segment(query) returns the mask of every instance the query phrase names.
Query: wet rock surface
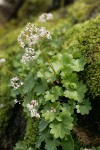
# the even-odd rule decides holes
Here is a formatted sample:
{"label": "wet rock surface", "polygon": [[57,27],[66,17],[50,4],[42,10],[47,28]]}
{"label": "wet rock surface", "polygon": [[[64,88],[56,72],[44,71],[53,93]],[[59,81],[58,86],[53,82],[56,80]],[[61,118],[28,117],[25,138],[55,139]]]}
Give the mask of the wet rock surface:
{"label": "wet rock surface", "polygon": [[18,105],[20,104],[15,104],[17,105],[13,108],[12,113],[12,114],[9,120],[8,125],[5,130],[3,134],[1,135],[0,136],[0,150],[13,150],[13,148],[15,145],[15,144],[19,139],[22,140],[24,136],[26,125],[26,120],[23,114],[23,110],[22,106]]}

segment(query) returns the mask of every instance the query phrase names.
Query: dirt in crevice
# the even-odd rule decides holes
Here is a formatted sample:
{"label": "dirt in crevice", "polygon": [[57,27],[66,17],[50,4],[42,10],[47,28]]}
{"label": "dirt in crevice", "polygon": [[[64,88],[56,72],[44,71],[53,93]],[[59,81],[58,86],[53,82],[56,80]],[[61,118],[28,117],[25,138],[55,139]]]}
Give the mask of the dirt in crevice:
{"label": "dirt in crevice", "polygon": [[78,126],[74,127],[73,132],[77,137],[80,143],[86,146],[100,146],[100,99],[98,98],[96,99],[91,103],[92,107],[92,109],[89,114],[90,115],[81,116],[83,115],[78,115],[78,118],[77,125]]}
{"label": "dirt in crevice", "polygon": [[24,116],[23,115],[23,109],[21,105],[17,104],[16,104],[12,111],[12,114],[9,120],[8,125],[6,128],[5,133],[4,131],[3,135],[0,135],[0,150],[13,150],[13,148],[18,141],[18,140],[22,140],[24,136],[26,125],[26,120]]}

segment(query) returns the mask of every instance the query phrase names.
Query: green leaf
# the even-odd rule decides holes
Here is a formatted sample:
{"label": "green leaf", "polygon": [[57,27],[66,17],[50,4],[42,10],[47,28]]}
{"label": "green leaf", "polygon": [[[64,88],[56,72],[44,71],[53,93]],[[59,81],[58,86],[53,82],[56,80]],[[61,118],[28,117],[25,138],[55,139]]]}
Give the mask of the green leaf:
{"label": "green leaf", "polygon": [[39,132],[42,132],[45,128],[46,130],[46,126],[47,127],[49,123],[44,120],[41,120],[39,123]]}
{"label": "green leaf", "polygon": [[70,99],[77,100],[75,101],[80,101],[81,100],[79,95],[77,91],[73,90],[65,90],[64,95],[66,97]]}
{"label": "green leaf", "polygon": [[65,137],[65,132],[68,134],[70,134],[69,130],[66,128],[67,129],[64,128],[62,123],[55,122],[57,123],[52,123],[50,126],[51,130],[50,133],[54,135],[55,138],[60,138],[58,137],[63,138]]}
{"label": "green leaf", "polygon": [[28,150],[28,148],[25,142],[23,141],[19,141],[16,145],[14,149],[15,150]]}
{"label": "green leaf", "polygon": [[62,59],[61,57],[62,61],[61,63],[63,63],[63,67],[65,64],[65,66],[71,64],[71,63],[73,59],[73,55],[66,52],[62,54]]}
{"label": "green leaf", "polygon": [[100,147],[99,149],[94,147],[93,146],[91,150],[100,150]]}
{"label": "green leaf", "polygon": [[77,113],[81,113],[82,115],[87,114],[88,114],[91,109],[91,105],[90,107],[91,103],[90,104],[89,100],[86,100],[85,99],[84,104],[80,104],[76,105]]}
{"label": "green leaf", "polygon": [[72,54],[75,60],[76,57],[77,58],[81,58],[82,56],[79,49],[74,47],[69,47],[67,50],[67,52]]}
{"label": "green leaf", "polygon": [[58,100],[59,96],[61,96],[63,94],[62,89],[61,87],[57,86],[54,87],[53,86],[51,90],[46,92],[45,99],[47,100],[51,100],[53,102],[57,100]]}
{"label": "green leaf", "polygon": [[84,70],[84,65],[86,64],[86,60],[83,58],[79,58],[81,59],[74,59],[71,65],[71,67],[73,70],[74,71],[78,72]]}
{"label": "green leaf", "polygon": [[73,118],[71,117],[71,113],[67,110],[63,110],[63,111],[59,113],[59,115],[62,120],[63,125],[69,129],[70,130],[71,130],[73,126],[72,121],[73,123]]}
{"label": "green leaf", "polygon": [[62,65],[60,61],[59,62],[60,57],[63,57],[61,56],[63,55],[59,54],[55,56],[54,56],[52,60],[52,65],[56,73],[59,73],[60,69],[61,71]]}
{"label": "green leaf", "polygon": [[32,91],[32,87],[33,89],[36,83],[36,80],[31,73],[30,74],[29,73],[25,79],[23,86],[23,92],[24,94],[30,91],[31,89]]}
{"label": "green leaf", "polygon": [[53,81],[57,80],[56,79],[55,75],[53,75],[55,74],[49,71],[45,71],[45,74],[44,72],[46,79],[47,77],[47,80],[48,82]]}
{"label": "green leaf", "polygon": [[[60,77],[62,78],[61,83],[63,84],[63,88],[64,86],[67,90],[69,88],[72,89],[77,89],[77,83],[79,82],[76,74],[74,73],[67,73],[63,74],[65,75]],[[61,76],[62,74],[61,72]]]}
{"label": "green leaf", "polygon": [[49,138],[50,134],[50,132],[47,127],[46,129],[39,133],[39,137],[37,143],[36,142],[36,147],[39,148],[40,147],[42,142]]}
{"label": "green leaf", "polygon": [[[97,150],[100,150],[100,145],[98,148],[97,146]],[[93,150],[93,149],[92,148],[92,150]]]}
{"label": "green leaf", "polygon": [[47,140],[46,141],[45,149],[48,150],[57,150],[57,146],[59,146],[60,142],[58,140],[52,139],[54,140],[49,139]]}
{"label": "green leaf", "polygon": [[44,95],[45,91],[45,87],[40,83],[40,85],[38,82],[34,89],[34,93],[35,92],[37,96],[42,95]]}
{"label": "green leaf", "polygon": [[74,113],[75,103],[76,102],[70,100],[69,99],[68,104],[64,104],[66,103],[62,104],[62,109],[60,110],[65,111],[66,111],[66,114],[67,112],[69,116]]}
{"label": "green leaf", "polygon": [[74,142],[71,136],[67,136],[67,140],[62,140],[61,143],[63,150],[74,150]]}
{"label": "green leaf", "polygon": [[42,115],[44,117],[46,121],[52,122],[56,117],[56,113],[50,112],[48,109],[45,113],[44,111]]}
{"label": "green leaf", "polygon": [[59,116],[58,121],[53,121],[55,122],[51,123],[49,127],[51,128],[50,133],[54,135],[55,138],[60,138],[58,137],[63,138],[66,136],[64,135],[69,135],[70,133],[71,128],[72,129],[73,125],[72,121],[73,123],[73,118],[66,112],[61,112]]}
{"label": "green leaf", "polygon": [[70,99],[72,99],[81,103],[82,102],[84,97],[85,97],[85,92],[86,94],[87,89],[85,85],[82,84],[84,83],[78,82],[77,82],[76,86],[77,86],[76,90],[74,90],[70,88],[67,90],[66,89],[64,93],[65,97],[66,97]]}
{"label": "green leaf", "polygon": [[[47,91],[45,96],[44,97],[46,101],[51,100],[53,103],[56,99],[56,98],[54,94],[49,91]],[[58,97],[57,96],[57,98],[58,98]]]}
{"label": "green leaf", "polygon": [[20,94],[19,90],[15,90],[11,89],[11,96],[14,97],[15,97]]}

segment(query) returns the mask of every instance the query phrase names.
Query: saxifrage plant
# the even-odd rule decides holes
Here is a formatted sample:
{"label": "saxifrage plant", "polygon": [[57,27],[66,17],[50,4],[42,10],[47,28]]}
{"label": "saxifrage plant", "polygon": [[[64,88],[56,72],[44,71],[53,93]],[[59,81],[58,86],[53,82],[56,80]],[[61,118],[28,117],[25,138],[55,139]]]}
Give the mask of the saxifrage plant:
{"label": "saxifrage plant", "polygon": [[[79,49],[72,48],[66,49],[68,51],[62,50],[58,54],[51,49],[45,49],[45,42],[49,43],[53,41],[51,34],[45,27],[38,27],[34,25],[29,23],[21,32],[18,38],[19,44],[20,42],[21,47],[25,49],[25,53],[22,57],[21,61],[25,66],[24,70],[23,68],[24,73],[21,73],[20,77],[13,77],[11,80],[11,86],[14,87],[13,96],[17,99],[19,94],[21,95],[22,103],[19,99],[14,102],[21,102],[27,115],[27,116],[36,117],[39,121],[39,131],[38,140],[36,144],[36,148],[40,149],[42,142],[46,150],[57,150],[57,148],[62,147],[63,150],[74,150],[74,142],[72,136],[71,131],[76,123],[77,117],[77,113],[83,114],[88,114],[91,109],[89,100],[85,98],[85,94],[87,90],[86,86],[80,81],[79,81],[77,73],[84,70],[84,67],[86,63],[84,57],[80,54]],[[20,80],[21,77],[21,81]]]}

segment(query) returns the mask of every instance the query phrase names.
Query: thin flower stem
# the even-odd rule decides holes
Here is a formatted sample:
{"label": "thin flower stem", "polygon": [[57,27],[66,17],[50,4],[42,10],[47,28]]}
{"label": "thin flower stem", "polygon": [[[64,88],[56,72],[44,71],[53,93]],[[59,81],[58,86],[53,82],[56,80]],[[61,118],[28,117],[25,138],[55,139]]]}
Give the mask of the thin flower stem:
{"label": "thin flower stem", "polygon": [[[11,72],[12,71],[7,70],[8,73],[14,76],[15,76],[17,75]],[[19,88],[18,89],[19,91],[24,98],[25,98],[25,96]]]}
{"label": "thin flower stem", "polygon": [[[35,66],[37,65],[33,66],[40,72],[41,72],[42,75],[48,80],[52,82],[52,80],[50,78],[46,77],[46,75]],[[53,83],[53,85],[54,85],[54,84]]]}
{"label": "thin flower stem", "polygon": [[50,59],[41,49],[40,47],[41,54],[42,53],[47,60],[49,64],[49,65],[51,68],[54,74],[56,75],[56,73],[50,61]]}
{"label": "thin flower stem", "polygon": [[23,93],[20,88],[18,89],[21,94],[25,99],[26,97]]}
{"label": "thin flower stem", "polygon": [[21,77],[12,72],[8,70],[7,71],[8,73],[14,76],[16,76],[20,78],[21,80],[22,78]]}
{"label": "thin flower stem", "polygon": [[14,76],[15,76],[17,75],[11,72],[12,71],[7,70],[8,73]]}

